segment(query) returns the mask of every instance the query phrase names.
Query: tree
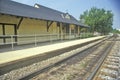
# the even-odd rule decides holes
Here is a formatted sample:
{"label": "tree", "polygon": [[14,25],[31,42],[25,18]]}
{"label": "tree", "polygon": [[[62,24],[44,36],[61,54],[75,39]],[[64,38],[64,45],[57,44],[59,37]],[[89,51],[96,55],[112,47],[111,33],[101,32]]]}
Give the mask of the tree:
{"label": "tree", "polygon": [[113,13],[111,11],[107,11],[103,9],[98,9],[95,7],[91,8],[89,11],[87,10],[81,15],[80,16],[80,22],[84,21],[84,24],[86,24],[90,26],[90,32],[94,32],[93,33],[96,31],[101,33],[102,34],[106,34],[110,32],[111,30],[112,32],[113,18]]}
{"label": "tree", "polygon": [[113,28],[112,33],[116,34],[120,34],[120,31],[116,29],[114,29]]}

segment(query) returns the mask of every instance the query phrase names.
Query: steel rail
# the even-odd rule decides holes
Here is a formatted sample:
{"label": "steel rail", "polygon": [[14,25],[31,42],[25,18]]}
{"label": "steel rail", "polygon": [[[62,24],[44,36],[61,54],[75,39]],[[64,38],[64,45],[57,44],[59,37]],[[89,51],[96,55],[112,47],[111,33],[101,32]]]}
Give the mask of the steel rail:
{"label": "steel rail", "polygon": [[[100,42],[96,44],[95,44],[88,48],[83,50],[83,51],[77,53],[73,55],[66,57],[65,58],[54,63],[42,68],[43,69],[41,69],[37,71],[27,75],[19,79],[22,80],[28,80],[40,74],[41,73],[46,71],[54,67],[59,65],[67,60],[68,60],[73,57],[81,53],[82,52],[83,52],[97,45],[97,46],[100,46],[101,42],[106,41],[104,40]],[[100,45],[98,45],[98,44],[99,44]]]}
{"label": "steel rail", "polygon": [[97,61],[98,64],[92,72],[91,75],[86,79],[89,80],[93,80],[93,79],[96,75],[96,74],[101,66],[104,62],[104,60],[105,60],[107,56],[110,52],[115,43],[116,42],[112,42],[110,46],[108,46],[107,50],[106,50],[104,55],[100,58],[98,62]]}

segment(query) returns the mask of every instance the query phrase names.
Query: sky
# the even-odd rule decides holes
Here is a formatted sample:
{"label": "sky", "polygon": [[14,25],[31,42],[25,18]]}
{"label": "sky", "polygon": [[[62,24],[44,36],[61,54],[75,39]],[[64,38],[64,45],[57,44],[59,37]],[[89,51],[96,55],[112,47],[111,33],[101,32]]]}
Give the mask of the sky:
{"label": "sky", "polygon": [[54,9],[59,11],[67,13],[65,12],[67,12],[73,16],[78,20],[79,20],[80,15],[83,14],[84,11],[89,10],[93,7],[102,8],[104,8],[106,10],[111,10],[114,15],[113,28],[120,29],[120,5],[119,7],[120,3],[120,0],[12,0],[14,1],[25,4],[29,5],[34,6],[35,3],[37,3],[44,6]]}

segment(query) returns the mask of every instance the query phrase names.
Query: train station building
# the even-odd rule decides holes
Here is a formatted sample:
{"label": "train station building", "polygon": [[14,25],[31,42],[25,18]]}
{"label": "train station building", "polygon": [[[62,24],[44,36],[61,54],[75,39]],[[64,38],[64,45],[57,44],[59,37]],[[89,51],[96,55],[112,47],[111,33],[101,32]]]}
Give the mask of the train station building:
{"label": "train station building", "polygon": [[81,28],[88,28],[88,26],[82,24],[78,21],[71,15],[68,13],[64,13],[47,7],[37,4],[36,4],[33,6],[31,6],[23,4],[9,0],[0,0],[0,43],[7,44],[11,43],[12,42],[19,45],[20,44],[26,44],[34,42],[35,40],[38,42],[46,41],[50,39],[54,40],[65,39],[76,38],[80,36],[80,32]]}

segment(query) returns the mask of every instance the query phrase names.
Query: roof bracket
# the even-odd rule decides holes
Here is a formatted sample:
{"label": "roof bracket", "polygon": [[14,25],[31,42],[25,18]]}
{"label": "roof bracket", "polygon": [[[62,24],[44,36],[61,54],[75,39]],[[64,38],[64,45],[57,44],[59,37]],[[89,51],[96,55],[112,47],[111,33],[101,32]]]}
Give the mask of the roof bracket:
{"label": "roof bracket", "polygon": [[19,21],[19,22],[17,26],[17,29],[19,29],[19,27],[21,24],[23,20],[23,17],[22,16],[20,20]]}
{"label": "roof bracket", "polygon": [[[53,21],[47,21],[47,33],[48,31],[50,26],[52,25]],[[49,22],[50,22],[50,23],[49,24]]]}

